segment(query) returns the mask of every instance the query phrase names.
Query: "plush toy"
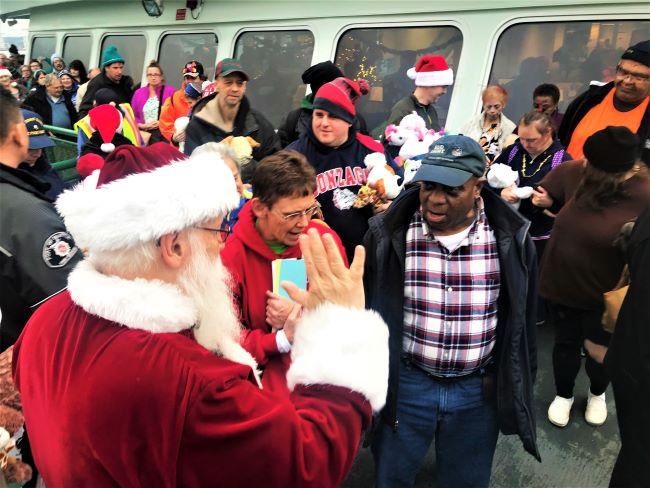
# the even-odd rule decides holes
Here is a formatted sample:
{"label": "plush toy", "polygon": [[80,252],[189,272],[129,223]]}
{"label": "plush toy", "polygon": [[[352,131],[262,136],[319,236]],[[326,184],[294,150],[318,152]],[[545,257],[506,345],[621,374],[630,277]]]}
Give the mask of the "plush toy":
{"label": "plush toy", "polygon": [[234,151],[238,159],[240,165],[244,166],[252,160],[252,155],[253,149],[259,147],[260,145],[256,140],[249,136],[228,136],[221,141],[221,142],[230,146]]}
{"label": "plush toy", "polygon": [[399,176],[395,175],[394,171],[386,162],[385,155],[379,152],[368,154],[364,159],[364,163],[369,170],[367,181],[367,185],[376,190],[380,198],[385,201],[396,198],[402,187],[397,183]]}
{"label": "plush toy", "polygon": [[[185,130],[189,123],[190,118],[186,116],[178,117],[174,122],[174,136],[181,132]],[[184,141],[179,143],[179,148],[180,152],[184,152]]]}
{"label": "plush toy", "polygon": [[405,185],[411,182],[420,166],[421,166],[421,159],[410,159],[405,162],[403,166],[404,170],[403,185]]}
{"label": "plush toy", "polygon": [[[486,177],[489,185],[494,188],[501,189],[509,187],[513,187],[513,192],[517,198],[522,199],[530,198],[533,193],[533,188],[529,186],[523,187],[517,187],[518,173],[509,166],[501,163],[491,165]],[[518,203],[512,204],[515,208],[518,208],[520,202],[516,202]]]}
{"label": "plush toy", "polygon": [[406,129],[397,125],[391,124],[386,127],[385,132],[385,138],[388,144],[394,146],[401,146],[405,143],[411,133]]}
{"label": "plush toy", "polygon": [[421,141],[427,131],[426,124],[423,118],[418,115],[415,110],[413,112],[403,117],[399,124],[400,127],[414,134]]}

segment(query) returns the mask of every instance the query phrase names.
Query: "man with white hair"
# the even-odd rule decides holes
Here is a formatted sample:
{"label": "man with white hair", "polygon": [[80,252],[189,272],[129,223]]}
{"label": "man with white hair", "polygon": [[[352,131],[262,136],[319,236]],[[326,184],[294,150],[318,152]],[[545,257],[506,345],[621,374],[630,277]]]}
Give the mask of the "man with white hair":
{"label": "man with white hair", "polygon": [[387,327],[376,313],[364,310],[362,277],[364,253],[360,246],[350,269],[345,267],[332,237],[311,233],[300,238],[310,283],[309,292],[287,285],[288,292],[306,309],[299,320],[294,314],[288,320],[296,321],[292,365],[286,377],[293,394],[280,398],[260,388],[255,360],[240,345],[241,330],[232,307],[219,254],[229,230],[222,220],[239,199],[228,167],[206,154],[183,159],[181,154],[163,142],[145,148],[121,146],[110,155],[92,185],[87,181],[60,196],[56,206],[86,257],[70,275],[68,290],[41,305],[14,348],[14,379],[20,392],[35,459],[47,486],[283,486],[338,486],[353,462],[361,433],[385,400],[388,369]]}

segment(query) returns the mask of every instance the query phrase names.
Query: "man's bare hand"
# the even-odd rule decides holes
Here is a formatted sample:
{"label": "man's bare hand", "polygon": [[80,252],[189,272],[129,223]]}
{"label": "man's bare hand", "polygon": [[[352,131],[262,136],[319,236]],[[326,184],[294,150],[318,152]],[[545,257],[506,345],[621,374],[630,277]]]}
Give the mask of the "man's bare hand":
{"label": "man's bare hand", "polygon": [[513,186],[507,187],[502,189],[501,193],[501,197],[506,201],[513,204],[518,202],[520,200],[519,199],[515,194],[513,190],[517,187],[514,184]]}
{"label": "man's bare hand", "polygon": [[330,303],[353,308],[364,308],[365,300],[362,277],[364,268],[365,250],[362,246],[356,246],[354,258],[348,270],[345,265],[339,249],[331,235],[327,234],[321,237],[316,229],[312,229],[300,236],[300,246],[305,263],[309,285],[308,291],[300,290],[295,284],[283,281],[282,285],[292,299],[307,309],[313,309],[324,303]]}

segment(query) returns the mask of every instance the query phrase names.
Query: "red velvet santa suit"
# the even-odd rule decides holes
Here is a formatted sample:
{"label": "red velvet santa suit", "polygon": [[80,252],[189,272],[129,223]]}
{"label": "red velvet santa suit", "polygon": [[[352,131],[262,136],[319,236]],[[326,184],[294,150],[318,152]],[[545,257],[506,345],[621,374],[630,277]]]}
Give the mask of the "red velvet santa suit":
{"label": "red velvet santa suit", "polygon": [[14,378],[21,395],[35,459],[48,488],[68,486],[116,486],[131,487],[202,486],[255,487],[338,486],[354,459],[362,430],[369,425],[372,408],[381,408],[385,399],[387,375],[387,329],[381,318],[372,312],[327,305],[305,315],[297,329],[292,353],[293,361],[287,377],[292,393],[289,397],[277,396],[258,387],[251,368],[214,355],[193,340],[190,328],[197,315],[190,300],[175,286],[157,281],[128,280],[102,275],[84,260],[70,275],[69,290],[45,302],[31,318],[14,349]]}
{"label": "red velvet santa suit", "polygon": [[[266,290],[273,290],[271,262],[276,259],[298,258],[302,256],[299,245],[288,247],[282,255],[276,254],[262,238],[255,226],[255,218],[249,201],[242,209],[239,215],[239,220],[221,253],[222,261],[231,274],[233,294],[245,329],[243,336],[243,347],[250,352],[259,365],[265,368],[262,379],[263,387],[278,393],[288,393],[285,376],[290,363],[290,353],[279,353],[276,340],[276,334],[266,322]],[[305,232],[312,228],[317,229],[321,235],[327,233],[332,234],[347,265],[347,260],[344,249],[337,234],[321,221],[312,220],[306,228]]]}

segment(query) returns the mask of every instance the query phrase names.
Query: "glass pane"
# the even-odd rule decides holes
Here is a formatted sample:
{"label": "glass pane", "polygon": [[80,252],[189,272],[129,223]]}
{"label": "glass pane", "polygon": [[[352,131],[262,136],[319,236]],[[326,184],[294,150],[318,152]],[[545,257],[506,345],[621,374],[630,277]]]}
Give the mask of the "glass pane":
{"label": "glass pane", "polygon": [[251,78],[248,84],[246,94],[254,108],[262,112],[274,126],[278,127],[288,112],[299,107],[301,100],[304,96],[306,87],[301,80],[301,74],[311,65],[314,43],[313,33],[305,30],[300,31],[246,32],[238,37],[235,49],[235,55]]}
{"label": "glass pane", "polygon": [[112,45],[116,46],[118,52],[125,61],[124,68],[124,74],[132,77],[134,81],[134,86],[139,86],[144,64],[144,58],[146,46],[145,36],[140,35],[111,35],[105,37],[102,42],[101,53],[107,45]]}
{"label": "glass pane", "polygon": [[[375,28],[354,29],[347,31],[340,40],[337,49],[335,62],[348,78],[365,78],[372,85],[370,94],[360,99],[356,108],[364,115],[371,134],[378,136],[389,116],[391,109],[396,102],[412,93],[415,87],[414,83],[406,74],[407,70],[415,65],[416,59],[425,54],[444,55],[448,64],[454,71],[454,79],[458,78],[457,69],[463,41],[461,31],[454,27],[444,26],[439,27]],[[441,126],[444,127],[453,90],[453,84],[446,94],[437,101],[436,108]]]}
{"label": "glass pane", "polygon": [[31,58],[35,58],[38,59],[43,58],[47,61],[44,65],[44,67],[49,67],[50,57],[54,53],[56,45],[56,41],[54,37],[34,37],[32,41],[32,46],[30,54]]}
{"label": "glass pane", "polygon": [[91,40],[90,36],[69,36],[65,38],[64,44],[63,55],[66,64],[68,64],[74,60],[81,60],[88,72],[89,66],[91,44]]}
{"label": "glass pane", "polygon": [[532,108],[532,94],[535,87],[542,83],[553,83],[559,87],[561,95],[559,110],[563,112],[571,101],[586,89],[591,81],[609,82],[613,80],[617,63],[624,50],[632,44],[647,39],[650,26],[648,21],[625,21],[606,20],[598,21],[529,23],[516,25],[507,29],[499,38],[489,82],[503,85],[509,93],[508,105],[504,111],[511,120],[516,121],[527,111]]}
{"label": "glass pane", "polygon": [[180,87],[182,80],[182,69],[187,62],[194,60],[201,62],[204,67],[206,76],[211,80],[214,75],[218,41],[216,35],[212,33],[190,33],[186,34],[171,34],[164,36],[160,44],[158,60],[163,70],[165,77],[165,83],[176,87]]}

